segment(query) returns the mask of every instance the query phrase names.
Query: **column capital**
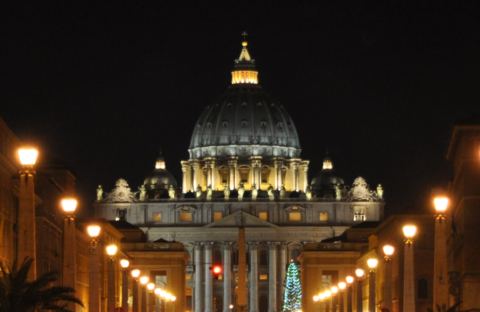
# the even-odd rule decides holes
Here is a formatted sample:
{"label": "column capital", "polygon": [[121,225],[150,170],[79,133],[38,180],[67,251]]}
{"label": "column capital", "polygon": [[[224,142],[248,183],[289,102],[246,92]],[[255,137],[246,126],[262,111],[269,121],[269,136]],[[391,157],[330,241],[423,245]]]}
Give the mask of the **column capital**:
{"label": "column capital", "polygon": [[269,247],[269,248],[273,249],[271,248],[276,248],[278,246],[282,244],[279,242],[267,242],[267,244]]}
{"label": "column capital", "polygon": [[222,245],[224,249],[229,250],[232,248],[233,244],[233,242],[229,241],[225,242],[223,242]]}
{"label": "column capital", "polygon": [[251,242],[247,242],[247,243],[249,247],[249,249],[257,249],[259,246],[260,245],[259,242],[253,241]]}
{"label": "column capital", "polygon": [[206,249],[210,249],[213,248],[214,242],[209,241],[207,242],[202,242],[202,244]]}

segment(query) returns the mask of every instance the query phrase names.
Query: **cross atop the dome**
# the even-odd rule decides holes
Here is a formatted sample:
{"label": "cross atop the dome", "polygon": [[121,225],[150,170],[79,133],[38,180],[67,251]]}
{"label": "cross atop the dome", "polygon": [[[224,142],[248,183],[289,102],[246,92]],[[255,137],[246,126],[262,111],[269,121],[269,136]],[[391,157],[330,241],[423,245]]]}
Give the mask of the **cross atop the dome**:
{"label": "cross atop the dome", "polygon": [[242,34],[243,39],[242,42],[242,50],[240,55],[238,59],[239,62],[245,61],[249,62],[252,61],[251,57],[248,50],[247,49],[248,43],[247,38],[248,34],[244,31]]}
{"label": "cross atop the dome", "polygon": [[247,34],[245,31],[241,34],[242,38],[242,49],[239,57],[235,61],[234,69],[232,72],[232,84],[258,84],[258,73],[255,68],[255,61],[251,57],[249,52],[247,48],[248,44],[247,38]]}
{"label": "cross atop the dome", "polygon": [[245,31],[241,34],[243,38],[242,45],[242,46],[246,47],[248,44],[247,39],[248,35],[246,31]]}

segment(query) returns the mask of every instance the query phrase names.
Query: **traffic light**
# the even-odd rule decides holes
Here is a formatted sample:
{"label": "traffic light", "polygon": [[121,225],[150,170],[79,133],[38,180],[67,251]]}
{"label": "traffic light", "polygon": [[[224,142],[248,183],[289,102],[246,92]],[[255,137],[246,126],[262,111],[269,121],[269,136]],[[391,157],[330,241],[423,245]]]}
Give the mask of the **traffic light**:
{"label": "traffic light", "polygon": [[211,271],[213,275],[214,279],[219,280],[223,279],[222,278],[223,269],[221,265],[217,264],[216,264],[211,267]]}

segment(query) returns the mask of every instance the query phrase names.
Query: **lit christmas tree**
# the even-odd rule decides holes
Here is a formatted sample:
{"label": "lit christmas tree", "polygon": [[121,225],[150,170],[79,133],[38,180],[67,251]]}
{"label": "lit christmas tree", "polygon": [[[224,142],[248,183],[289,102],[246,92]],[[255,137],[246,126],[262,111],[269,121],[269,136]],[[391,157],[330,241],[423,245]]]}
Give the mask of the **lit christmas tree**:
{"label": "lit christmas tree", "polygon": [[291,261],[288,267],[286,276],[284,296],[282,312],[296,312],[302,310],[302,288],[300,279],[299,272],[297,265],[292,261]]}

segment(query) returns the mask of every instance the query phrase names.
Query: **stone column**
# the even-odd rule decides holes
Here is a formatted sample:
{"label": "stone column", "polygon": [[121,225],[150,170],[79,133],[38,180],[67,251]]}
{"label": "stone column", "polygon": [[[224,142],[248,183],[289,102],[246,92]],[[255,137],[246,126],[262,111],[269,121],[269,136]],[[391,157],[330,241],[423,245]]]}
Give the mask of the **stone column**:
{"label": "stone column", "polygon": [[209,312],[213,311],[213,279],[211,270],[212,264],[212,248],[213,243],[209,242],[204,245],[204,249],[205,247],[204,253],[205,253],[204,257],[205,261],[204,265],[205,283],[205,307],[204,311]]}
{"label": "stone column", "polygon": [[304,192],[304,194],[307,190],[308,186],[308,169],[309,161],[305,160],[306,161],[301,161],[299,168],[299,187],[300,191]]}
{"label": "stone column", "polygon": [[283,185],[282,174],[282,169],[283,163],[282,159],[278,158],[275,158],[273,162],[274,166],[274,188],[275,190],[279,190],[281,189]]}
{"label": "stone column", "polygon": [[299,159],[291,159],[290,166],[291,170],[292,182],[292,188],[293,190],[298,192],[299,190]]}
{"label": "stone column", "polygon": [[237,171],[238,170],[237,165],[238,167],[238,158],[236,157],[232,157],[228,160],[229,172],[229,181],[228,186],[230,190],[235,190],[239,184]]}
{"label": "stone column", "polygon": [[185,193],[192,191],[192,187],[191,174],[192,176],[191,167],[189,161],[181,161],[182,173],[183,173],[182,184],[182,192]]}
{"label": "stone column", "polygon": [[261,163],[262,157],[260,156],[252,156],[251,158],[250,156],[252,175],[252,182],[251,180],[252,187],[252,189],[255,184],[256,189],[260,189],[261,183]]}
{"label": "stone column", "polygon": [[258,291],[258,244],[254,242],[249,244],[250,256],[250,263],[249,286],[249,312],[259,312]]}
{"label": "stone column", "polygon": [[223,272],[224,270],[223,279],[223,312],[231,312],[229,307],[232,302],[232,276],[231,253],[231,244],[232,243],[228,242],[224,244],[223,255]]}
{"label": "stone column", "polygon": [[194,261],[195,269],[194,284],[195,282],[194,291],[194,312],[203,312],[203,302],[202,275],[203,271],[202,258],[202,247],[200,243],[196,243],[194,249]]}
{"label": "stone column", "polygon": [[434,252],[434,270],[433,293],[433,310],[435,311],[437,305],[441,306],[445,305],[448,308],[449,296],[448,269],[447,266],[447,227],[446,216],[443,214],[437,214],[435,221],[435,229]]}
{"label": "stone column", "polygon": [[287,246],[285,243],[281,243],[280,246],[280,283],[279,281],[280,289],[280,298],[283,298],[284,290],[284,285],[286,276],[287,264]]}
{"label": "stone column", "polygon": [[198,160],[192,160],[191,163],[192,163],[193,173],[193,188],[196,192],[197,187],[199,186],[203,188],[203,174],[202,169]]}
{"label": "stone column", "polygon": [[404,247],[404,278],[403,301],[403,312],[415,312],[415,288],[414,271],[413,240],[406,240]]}
{"label": "stone column", "polygon": [[269,281],[269,297],[268,312],[277,312],[277,272],[278,274],[277,267],[277,243],[270,243],[269,246],[269,277],[268,275]]}

